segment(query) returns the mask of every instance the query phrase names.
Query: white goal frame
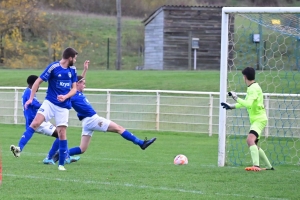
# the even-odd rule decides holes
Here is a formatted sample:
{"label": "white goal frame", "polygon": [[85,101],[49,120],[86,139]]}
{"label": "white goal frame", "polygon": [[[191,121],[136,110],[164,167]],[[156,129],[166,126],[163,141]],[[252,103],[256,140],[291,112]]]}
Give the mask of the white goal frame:
{"label": "white goal frame", "polygon": [[[255,13],[259,14],[270,13],[289,13],[291,14],[296,13],[300,13],[300,7],[223,7],[222,12],[222,16],[221,39],[221,47],[220,70],[220,97],[219,95],[220,102],[226,102],[227,92],[227,80],[228,66],[227,68],[228,60],[228,44],[229,22],[229,14],[234,13]],[[218,152],[218,166],[221,167],[225,166],[226,152],[226,114],[226,110],[220,106],[219,111],[219,129]]]}

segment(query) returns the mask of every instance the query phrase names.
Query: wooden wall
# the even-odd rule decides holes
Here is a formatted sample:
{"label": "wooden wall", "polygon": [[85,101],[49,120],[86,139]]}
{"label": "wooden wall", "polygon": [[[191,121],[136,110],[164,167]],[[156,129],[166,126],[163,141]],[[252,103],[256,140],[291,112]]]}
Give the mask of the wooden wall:
{"label": "wooden wall", "polygon": [[163,39],[164,18],[164,12],[159,12],[159,14],[155,16],[155,18],[148,23],[145,28],[145,42],[144,61],[144,65],[143,69],[163,70],[163,43],[164,37]]}
{"label": "wooden wall", "polygon": [[[221,31],[221,21],[222,7],[167,7],[164,10],[164,48],[163,46],[164,54],[164,61],[163,65],[165,70],[190,70],[188,66],[189,32],[191,32],[192,37],[200,38],[199,45],[200,47],[197,51],[197,70],[208,69],[218,69],[219,71],[220,65]],[[194,55],[192,51],[192,68],[193,70],[193,59]]]}

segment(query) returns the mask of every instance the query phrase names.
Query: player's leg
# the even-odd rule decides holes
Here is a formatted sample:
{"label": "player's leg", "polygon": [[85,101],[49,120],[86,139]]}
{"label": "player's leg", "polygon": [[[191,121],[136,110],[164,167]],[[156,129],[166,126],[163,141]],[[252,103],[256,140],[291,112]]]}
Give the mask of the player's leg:
{"label": "player's leg", "polygon": [[70,149],[69,150],[69,154],[70,156],[82,154],[86,151],[90,143],[91,139],[91,135],[82,135],[81,142],[80,141],[80,146],[74,147]]}
{"label": "player's leg", "polygon": [[67,139],[66,132],[66,126],[60,125],[58,127],[57,125],[57,130],[59,138],[59,170],[65,170],[64,167],[66,157],[67,159],[68,151]]}
{"label": "player's leg", "polygon": [[66,130],[67,130],[69,115],[69,110],[65,108],[63,108],[53,105],[54,106],[55,114],[55,122],[57,127],[56,129],[58,133],[59,141],[59,170],[65,170],[64,166],[65,162],[66,157],[67,159],[68,153],[67,134]]}
{"label": "player's leg", "polygon": [[35,131],[44,121],[48,121],[53,117],[53,113],[48,102],[48,101],[45,100],[38,111],[34,119],[31,124],[26,130],[21,137],[19,142],[19,146],[11,145],[10,148],[15,157],[19,157],[21,152],[33,135]]}
{"label": "player's leg", "polygon": [[[108,132],[112,132],[119,133],[123,138],[132,142],[137,145],[139,145],[142,150],[144,150],[153,143],[156,139],[157,138],[153,138],[149,140],[147,140],[147,138],[144,140],[142,140],[137,137],[133,134],[121,126],[112,121],[110,121],[107,130]],[[107,119],[103,118],[104,119],[106,120]],[[107,121],[109,121],[108,119]],[[105,123],[104,121],[103,123]]]}
{"label": "player's leg", "polygon": [[52,158],[54,154],[55,154],[59,147],[59,144],[58,133],[55,126],[48,121],[49,122],[43,122],[37,130],[36,128],[36,132],[44,135],[51,136],[56,138],[53,143],[51,148],[47,156],[43,161],[44,164],[50,164],[54,165],[55,163]]}
{"label": "player's leg", "polygon": [[[54,137],[56,138],[53,143],[50,150],[49,151],[47,156],[43,161],[44,164],[47,164],[54,165],[55,163],[58,159],[58,153],[55,161],[53,158],[55,154],[56,154],[59,149],[59,142],[58,133],[56,127],[49,122],[43,122],[39,128],[35,131],[38,133]],[[80,159],[78,158],[74,158],[68,157],[67,159],[66,157],[65,163],[69,163],[78,161]]]}
{"label": "player's leg", "polygon": [[[69,154],[70,158],[71,159],[67,160],[67,163],[75,162],[79,160],[81,158],[78,156],[73,156],[76,155],[83,154],[87,149],[90,143],[91,139],[92,136],[94,131],[93,130],[88,127],[90,126],[84,126],[85,123],[83,123],[82,132],[82,136],[80,144],[80,146],[77,146],[69,149]],[[56,162],[58,158],[59,154],[60,153],[56,153],[53,158],[54,162]]]}
{"label": "player's leg", "polygon": [[85,118],[82,122],[82,136],[80,144],[80,146],[74,147],[70,149],[69,148],[69,152],[70,156],[82,154],[86,151],[90,143],[92,135],[93,135],[95,128],[95,126],[98,126],[98,118],[96,114],[95,117],[91,117]]}
{"label": "player's leg", "polygon": [[251,171],[259,171],[261,170],[259,166],[259,149],[257,145],[257,143],[260,138],[260,136],[266,124],[266,121],[261,122],[257,121],[259,122],[253,122],[253,123],[250,128],[250,131],[247,138],[247,142],[250,152],[253,164],[253,165],[254,166],[245,168],[246,170]]}
{"label": "player's leg", "polygon": [[[80,146],[75,146],[77,147],[70,148],[68,153],[70,157],[70,160],[66,159],[66,163],[69,164],[69,163],[78,161],[80,158],[79,156],[75,156],[73,155],[78,155],[84,153],[86,150],[90,142],[91,137],[93,133],[93,130],[90,130],[87,126],[83,126],[82,129],[82,137]],[[52,158],[54,162],[57,162],[59,158],[59,151],[57,151]]]}
{"label": "player's leg", "polygon": [[259,158],[264,161],[264,162],[267,166],[266,170],[274,170],[274,169],[266,155],[264,151],[264,150],[259,147]]}
{"label": "player's leg", "polygon": [[245,168],[245,170],[250,171],[259,171],[261,170],[259,166],[259,157],[258,148],[255,142],[257,140],[258,136],[257,132],[253,130],[250,130],[250,131],[247,138],[247,142],[250,152],[250,153],[252,160],[253,166]]}

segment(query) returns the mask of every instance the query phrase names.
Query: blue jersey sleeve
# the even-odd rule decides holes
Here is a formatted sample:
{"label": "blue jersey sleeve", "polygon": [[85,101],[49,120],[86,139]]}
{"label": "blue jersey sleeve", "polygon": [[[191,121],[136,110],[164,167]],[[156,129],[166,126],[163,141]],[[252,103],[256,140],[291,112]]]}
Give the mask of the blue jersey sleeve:
{"label": "blue jersey sleeve", "polygon": [[96,114],[96,112],[91,105],[88,100],[84,95],[82,92],[78,92],[77,90],[77,93],[72,97],[71,98],[71,102],[72,106],[77,113],[78,118],[81,120],[87,117],[91,117]]}
{"label": "blue jersey sleeve", "polygon": [[38,109],[39,109],[42,104],[35,98],[34,98],[31,104],[33,107],[33,108]]}
{"label": "blue jersey sleeve", "polygon": [[30,97],[31,91],[28,89],[26,89],[23,94],[22,99],[22,106],[24,110],[24,106],[26,102]]}
{"label": "blue jersey sleeve", "polygon": [[77,71],[75,66],[71,66],[70,68],[72,69],[73,76],[71,77],[71,81],[72,83],[77,82]]}
{"label": "blue jersey sleeve", "polygon": [[[22,102],[23,108],[24,110],[24,106],[26,102],[29,99],[31,94],[31,90],[30,89],[26,89],[23,94],[22,98]],[[35,109],[39,109],[41,105],[41,103],[37,100],[36,96],[35,96],[31,104],[30,105],[31,108]]]}
{"label": "blue jersey sleeve", "polygon": [[36,114],[41,105],[35,96],[32,102],[25,111],[24,106],[26,102],[30,97],[31,93],[31,89],[30,88],[26,88],[22,96],[22,101],[23,113],[25,118],[26,128],[29,127],[29,126],[35,117]]}
{"label": "blue jersey sleeve", "polygon": [[51,75],[51,73],[53,70],[55,68],[60,65],[59,62],[54,62],[50,64],[49,64],[40,76],[41,79],[46,82],[50,79]]}

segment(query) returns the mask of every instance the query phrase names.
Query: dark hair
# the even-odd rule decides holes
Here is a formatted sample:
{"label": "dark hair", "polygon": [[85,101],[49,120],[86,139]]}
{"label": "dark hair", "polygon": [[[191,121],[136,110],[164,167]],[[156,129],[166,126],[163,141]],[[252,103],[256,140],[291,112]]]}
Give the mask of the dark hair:
{"label": "dark hair", "polygon": [[69,47],[65,49],[63,53],[63,59],[67,59],[71,57],[74,58],[78,53],[76,50],[70,47]]}
{"label": "dark hair", "polygon": [[255,69],[251,67],[246,67],[242,72],[242,74],[246,76],[246,78],[250,81],[255,80]]}
{"label": "dark hair", "polygon": [[36,80],[38,79],[38,76],[34,75],[30,75],[29,77],[28,75],[27,81],[28,85],[33,85]]}
{"label": "dark hair", "polygon": [[85,79],[84,78],[84,77],[79,75],[78,77],[77,75],[77,82],[79,82]]}

